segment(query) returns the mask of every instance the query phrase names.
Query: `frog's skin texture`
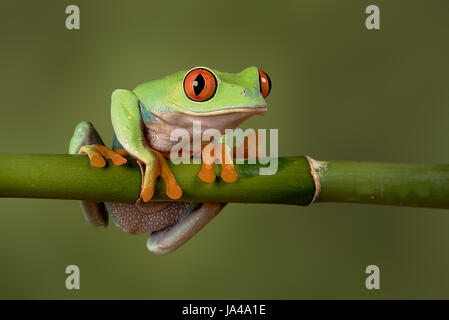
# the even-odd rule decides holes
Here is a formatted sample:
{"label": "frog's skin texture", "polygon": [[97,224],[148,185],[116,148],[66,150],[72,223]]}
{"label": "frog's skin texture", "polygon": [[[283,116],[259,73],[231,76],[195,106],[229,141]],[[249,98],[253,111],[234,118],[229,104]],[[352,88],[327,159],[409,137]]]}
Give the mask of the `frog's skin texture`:
{"label": "frog's skin texture", "polygon": [[[115,223],[125,231],[133,234],[153,232],[147,242],[147,248],[154,253],[163,254],[173,251],[189,239],[222,210],[224,203],[201,203],[166,201],[162,202],[149,202],[153,194],[156,180],[160,175],[165,181],[167,194],[172,200],[182,197],[182,191],[166,164],[165,160],[175,142],[169,140],[172,130],[181,128],[186,130],[192,135],[193,121],[201,121],[202,131],[211,128],[217,129],[223,134],[225,129],[233,129],[252,115],[265,113],[267,109],[265,99],[269,92],[271,83],[267,75],[255,67],[249,67],[236,74],[225,73],[204,67],[198,67],[193,69],[177,72],[159,80],[152,81],[139,85],[132,91],[118,89],[113,92],[111,99],[111,117],[114,130],[114,138],[112,150],[106,147],[91,123],[83,121],[76,128],[69,147],[69,153],[74,154],[84,153],[88,155],[92,165],[98,167],[104,167],[106,163],[104,158],[110,158],[116,166],[126,163],[124,156],[128,155],[136,159],[141,167],[142,175],[142,186],[140,198],[135,204],[117,203],[99,203],[91,201],[82,201],[82,206],[87,222],[93,227],[103,227],[107,225],[108,211]],[[209,183],[215,180],[213,165],[204,163],[198,178]],[[224,181],[231,183],[237,179],[237,175],[232,164],[228,165],[223,164],[221,176]]]}

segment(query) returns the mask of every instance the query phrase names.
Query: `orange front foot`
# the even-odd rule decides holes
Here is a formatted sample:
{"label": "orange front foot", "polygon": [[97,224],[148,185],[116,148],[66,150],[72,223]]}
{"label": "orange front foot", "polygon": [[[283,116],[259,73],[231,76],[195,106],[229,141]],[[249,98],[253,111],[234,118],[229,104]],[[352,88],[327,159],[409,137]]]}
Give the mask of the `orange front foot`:
{"label": "orange front foot", "polygon": [[223,143],[214,144],[210,142],[202,151],[202,166],[198,176],[201,180],[207,183],[211,183],[215,181],[216,177],[214,170],[214,164],[217,159],[221,165],[222,169],[220,175],[223,180],[228,183],[232,183],[236,181],[238,177],[238,175],[234,167],[230,147]]}

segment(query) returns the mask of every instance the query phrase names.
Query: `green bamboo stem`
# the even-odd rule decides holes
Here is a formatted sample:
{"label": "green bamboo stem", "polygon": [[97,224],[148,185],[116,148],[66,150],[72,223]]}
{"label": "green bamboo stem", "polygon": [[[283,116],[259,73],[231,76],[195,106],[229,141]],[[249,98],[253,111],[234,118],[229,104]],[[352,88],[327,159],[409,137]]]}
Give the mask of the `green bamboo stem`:
{"label": "green bamboo stem", "polygon": [[[121,166],[115,166],[109,163],[107,168],[95,168],[90,165],[87,156],[61,155],[0,155],[0,197],[76,199],[103,201],[135,202],[139,197],[141,181],[141,175],[138,166],[134,160],[129,158],[128,164]],[[258,175],[260,165],[243,164],[235,166],[239,176],[238,181],[230,184],[218,179],[212,184],[203,183],[197,176],[201,166],[197,164],[184,164],[174,165],[168,162],[170,168],[184,192],[180,200],[189,201],[235,202],[254,203],[279,203],[303,205],[310,203],[314,193],[315,187],[307,160],[303,157],[279,159],[279,169],[276,175],[268,176]],[[163,179],[158,179],[153,200],[167,200]]]}
{"label": "green bamboo stem", "polygon": [[449,165],[427,165],[365,162],[351,162],[335,161],[327,164],[327,168],[318,173],[322,188],[319,198],[319,202],[342,202],[363,203],[442,208],[449,208]]}
{"label": "green bamboo stem", "polygon": [[[275,175],[259,175],[259,164],[239,164],[235,166],[239,176],[238,182],[228,184],[218,178],[215,183],[207,184],[199,180],[197,176],[201,165],[191,164],[169,165],[183,191],[183,196],[179,201],[199,201],[257,203],[268,203],[306,205],[311,203],[316,194],[318,202],[347,202],[445,208],[449,208],[449,165],[423,165],[359,162],[327,162],[315,170],[320,184],[316,188],[308,160],[302,157],[279,158],[278,171]],[[80,199],[103,201],[135,202],[139,195],[141,179],[140,171],[134,160],[129,159],[128,164],[119,167],[108,164],[107,168],[99,169],[90,166],[87,156],[59,155],[0,155],[0,197],[71,199]],[[163,181],[159,179],[156,185],[156,190],[153,201],[167,200]],[[218,174],[220,166],[216,166]]]}

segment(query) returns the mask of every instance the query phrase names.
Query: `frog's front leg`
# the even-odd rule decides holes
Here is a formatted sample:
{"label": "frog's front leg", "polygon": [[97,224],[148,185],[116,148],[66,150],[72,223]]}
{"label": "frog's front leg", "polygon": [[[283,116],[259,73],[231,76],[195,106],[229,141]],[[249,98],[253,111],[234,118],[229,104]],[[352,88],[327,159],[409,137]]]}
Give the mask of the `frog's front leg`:
{"label": "frog's front leg", "polygon": [[[118,141],[129,154],[138,161],[141,166],[143,176],[140,197],[144,202],[148,202],[153,196],[156,181],[159,175],[165,180],[167,188],[167,195],[173,199],[179,199],[182,195],[182,191],[167,166],[164,159],[159,153],[152,151],[145,138],[144,127],[141,116],[138,98],[132,92],[127,90],[118,89],[113,92],[111,99],[111,117],[114,131]],[[142,163],[145,167],[143,170]]]}
{"label": "frog's front leg", "polygon": [[220,175],[225,182],[232,183],[237,180],[238,176],[233,164],[233,158],[240,157],[244,159],[248,159],[257,157],[258,153],[263,151],[263,147],[259,138],[259,132],[257,131],[251,131],[244,139],[242,144],[233,148],[233,150],[225,143],[226,139],[226,135],[223,135],[220,143],[213,142],[208,144],[203,148],[201,153],[202,159],[202,166],[198,176],[201,180],[207,183],[211,183],[215,181],[216,176],[214,170],[214,165],[217,160],[221,164],[222,168]]}

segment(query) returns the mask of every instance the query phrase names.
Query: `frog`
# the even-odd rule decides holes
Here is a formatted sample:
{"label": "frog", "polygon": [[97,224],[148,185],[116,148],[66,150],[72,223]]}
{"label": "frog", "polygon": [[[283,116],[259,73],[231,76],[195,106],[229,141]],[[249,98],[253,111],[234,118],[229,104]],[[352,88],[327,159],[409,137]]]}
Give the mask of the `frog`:
{"label": "frog", "polygon": [[[194,236],[225,207],[226,203],[182,201],[182,190],[166,162],[170,157],[170,152],[176,142],[171,137],[172,130],[183,129],[192,134],[193,121],[201,121],[202,131],[212,128],[217,129],[224,138],[226,129],[233,129],[252,116],[264,114],[267,110],[266,99],[271,90],[271,80],[266,72],[254,66],[246,68],[236,74],[223,72],[202,66],[173,73],[161,79],[149,81],[139,85],[134,90],[118,89],[114,90],[111,97],[111,120],[114,133],[112,147],[105,146],[99,134],[91,122],[83,121],[76,126],[69,145],[69,153],[75,155],[87,155],[91,166],[98,168],[107,167],[107,158],[115,167],[128,163],[127,157],[134,158],[139,165],[142,178],[140,194],[135,203],[106,202],[82,200],[81,205],[85,219],[90,226],[97,228],[107,227],[109,217],[126,232],[132,234],[151,233],[145,245],[149,251],[160,255],[169,253],[177,249]],[[205,183],[213,183],[217,177],[213,166],[221,164],[220,178],[226,183],[235,183],[238,178],[233,162],[223,160],[232,156],[225,143],[214,141],[202,141],[200,152],[201,167],[197,177]],[[156,182],[161,177],[165,183],[165,192],[170,201],[152,201]],[[213,144],[212,152],[203,151]],[[223,152],[215,153],[217,145]]]}

